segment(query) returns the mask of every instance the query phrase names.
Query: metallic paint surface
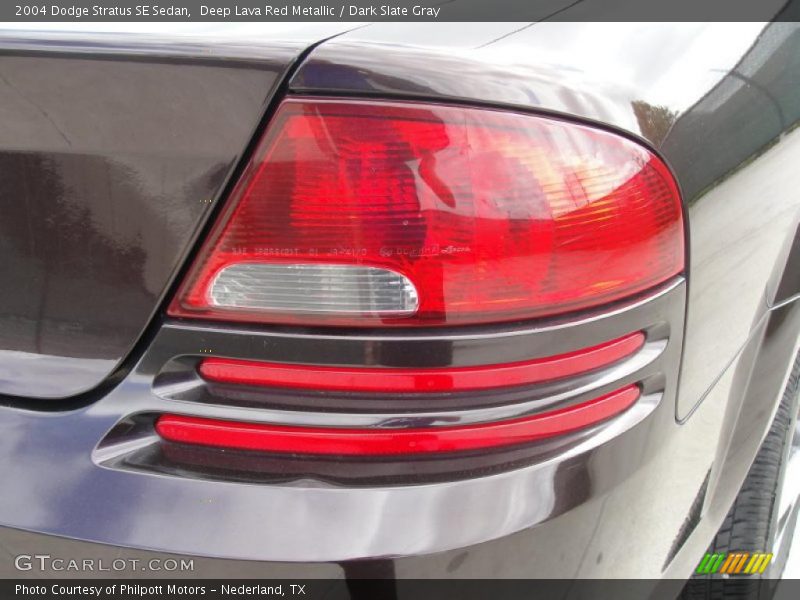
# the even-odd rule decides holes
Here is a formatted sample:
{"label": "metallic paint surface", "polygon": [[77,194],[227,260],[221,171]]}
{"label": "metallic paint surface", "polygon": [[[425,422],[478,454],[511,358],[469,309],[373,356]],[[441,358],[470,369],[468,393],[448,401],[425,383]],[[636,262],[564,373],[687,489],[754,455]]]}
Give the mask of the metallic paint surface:
{"label": "metallic paint surface", "polygon": [[[640,422],[604,443],[516,470],[456,482],[351,488],[306,481],[264,485],[192,479],[99,467],[95,444],[124,416],[180,404],[153,393],[153,378],[170,358],[211,348],[226,355],[265,359],[281,353],[311,361],[339,346],[335,336],[322,336],[313,348],[302,341],[316,332],[253,331],[251,335],[227,335],[216,326],[167,324],[144,355],[133,357],[133,368],[119,385],[97,402],[60,412],[38,412],[17,406],[0,407],[0,477],[13,493],[0,495],[0,544],[16,552],[42,545],[67,551],[141,555],[144,549],[259,562],[202,560],[204,571],[191,576],[246,576],[257,564],[258,576],[339,576],[348,572],[353,558],[369,558],[361,572],[387,565],[397,577],[686,577],[692,572],[730,507],[777,407],[798,345],[800,306],[792,269],[800,199],[800,132],[792,130],[800,115],[800,27],[796,24],[616,24],[542,23],[513,27],[442,24],[376,24],[330,40],[313,51],[291,81],[292,92],[411,98],[516,107],[600,124],[652,145],[670,163],[683,189],[689,225],[689,247],[687,331],[679,384],[680,332],[674,332],[658,362],[670,373],[662,402]],[[557,327],[542,328],[531,347],[542,354],[593,344],[635,327],[624,311],[584,322],[568,336]],[[479,361],[484,351],[510,356],[522,350],[513,344],[491,346],[492,332],[486,332],[487,345],[476,347],[458,340],[438,346],[423,338],[414,357],[429,365]],[[192,415],[257,414],[259,409],[192,405]],[[696,526],[683,533],[691,507],[707,480],[708,488]],[[361,346],[346,346],[340,360],[356,362],[368,356]],[[683,309],[672,307],[670,323],[683,323]],[[93,545],[52,535],[112,544]],[[394,340],[414,351],[414,340]]]}
{"label": "metallic paint surface", "polygon": [[271,29],[265,25],[237,37],[235,27],[217,35],[159,31],[138,34],[0,30],[0,193],[0,278],[7,293],[0,294],[0,394],[38,398],[61,398],[85,392],[105,379],[128,354],[150,320],[198,230],[248,144],[287,68],[309,44],[344,28],[312,26],[303,37],[280,32],[293,30],[279,25]]}
{"label": "metallic paint surface", "polygon": [[0,169],[7,174],[0,184],[0,241],[4,258],[0,272],[7,293],[0,295],[0,393],[38,398],[71,396],[95,386],[110,374],[138,339],[211,203],[215,199],[255,127],[284,65],[255,69],[122,62],[105,60],[0,55],[0,99],[5,115],[0,123]]}

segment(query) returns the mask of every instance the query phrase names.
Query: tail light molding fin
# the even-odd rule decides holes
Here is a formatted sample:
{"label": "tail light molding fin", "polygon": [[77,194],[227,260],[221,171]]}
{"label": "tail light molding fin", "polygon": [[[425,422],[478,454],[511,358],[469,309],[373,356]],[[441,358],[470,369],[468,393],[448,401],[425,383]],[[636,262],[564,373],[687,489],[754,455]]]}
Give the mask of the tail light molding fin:
{"label": "tail light molding fin", "polygon": [[[646,294],[572,318],[557,316],[526,325],[512,324],[422,331],[297,329],[286,327],[265,328],[179,321],[165,322],[137,370],[154,380],[151,402],[138,401],[129,409],[138,427],[122,422],[101,443],[97,460],[109,468],[152,472],[220,481],[250,481],[280,485],[288,479],[305,478],[363,485],[413,484],[473,477],[594,451],[619,436],[640,435],[632,430],[646,419],[671,420],[682,337],[686,285],[680,276]],[[544,438],[457,451],[369,455],[303,454],[186,443],[164,439],[155,428],[161,415],[180,415],[226,422],[305,429],[398,431],[508,423],[587,403],[628,386],[637,386],[640,394],[633,404],[607,419],[585,423],[585,427]],[[316,391],[312,387],[296,388],[213,382],[202,378],[197,369],[203,360],[260,360],[270,363],[386,370],[475,367],[497,364],[536,361],[591,349],[629,336],[639,331],[645,342],[636,351],[597,370],[524,386],[438,393]],[[197,347],[199,333],[203,340],[207,353]],[[630,339],[638,346],[638,334]]]}

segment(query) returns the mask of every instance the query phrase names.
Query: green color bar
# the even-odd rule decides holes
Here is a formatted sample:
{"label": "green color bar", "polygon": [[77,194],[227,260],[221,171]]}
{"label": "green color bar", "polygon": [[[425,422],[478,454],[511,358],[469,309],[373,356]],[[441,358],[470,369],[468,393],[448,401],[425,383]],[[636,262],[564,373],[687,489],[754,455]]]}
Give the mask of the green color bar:
{"label": "green color bar", "polygon": [[721,566],[726,557],[726,553],[722,553],[714,556],[718,557],[711,567],[709,571],[712,574],[717,572]]}
{"label": "green color bar", "polygon": [[707,569],[707,564],[711,558],[711,554],[706,553],[700,564],[698,566],[695,573],[702,574],[707,572],[706,567]]}

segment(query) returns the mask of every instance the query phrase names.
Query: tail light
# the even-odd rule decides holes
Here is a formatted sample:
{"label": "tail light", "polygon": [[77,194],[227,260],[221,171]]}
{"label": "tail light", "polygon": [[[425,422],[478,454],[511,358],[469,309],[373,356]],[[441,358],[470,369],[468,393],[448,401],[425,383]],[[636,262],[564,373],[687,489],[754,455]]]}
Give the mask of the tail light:
{"label": "tail light", "polygon": [[[173,316],[248,322],[357,327],[442,326],[520,320],[584,309],[625,298],[664,282],[683,271],[683,228],[679,194],[667,167],[645,148],[615,134],[545,117],[483,109],[413,103],[297,98],[284,101],[167,312]],[[626,411],[640,397],[642,381],[606,382],[593,397],[581,397],[575,377],[603,368],[608,378],[612,366],[634,357],[646,344],[644,331],[566,353],[518,361],[440,362],[441,366],[418,367],[414,357],[403,356],[403,366],[374,362],[376,346],[366,339],[362,363],[339,364],[336,356],[319,365],[306,353],[287,363],[204,356],[196,362],[200,386],[212,385],[228,394],[302,395],[373,399],[397,408],[367,426],[346,426],[361,416],[342,413],[333,424],[325,413],[305,414],[306,424],[298,425],[296,415],[279,413],[271,423],[246,423],[173,415],[158,416],[154,427],[163,439],[179,443],[297,455],[405,456],[416,453],[448,453],[522,444],[592,426]],[[521,406],[504,413],[476,409],[469,422],[456,418],[415,419],[403,401],[429,402],[433,412],[438,398],[460,403],[471,394],[490,407],[513,395]]]}
{"label": "tail light", "polygon": [[641,390],[634,385],[577,405],[518,419],[463,426],[416,429],[394,429],[372,430],[297,427],[223,421],[212,419],[167,415],[160,417],[156,424],[156,431],[165,439],[173,442],[247,450],[299,454],[353,455],[387,455],[436,453],[462,451],[519,444],[564,434],[599,423],[623,412],[638,399]]}
{"label": "tail light", "polygon": [[203,378],[215,382],[256,386],[282,387],[334,391],[378,393],[418,393],[497,389],[509,386],[524,386],[583,373],[608,366],[638,351],[644,343],[645,335],[640,331],[595,347],[556,356],[522,362],[464,367],[436,368],[361,368],[270,363],[220,358],[203,359],[198,369]]}
{"label": "tail light", "polygon": [[545,117],[473,108],[392,102],[290,99],[283,102],[229,203],[168,311],[173,316],[267,323],[358,326],[416,326],[482,323],[531,318],[583,309],[626,297],[662,282],[684,269],[680,198],[668,169],[657,157],[635,143],[611,133]]}

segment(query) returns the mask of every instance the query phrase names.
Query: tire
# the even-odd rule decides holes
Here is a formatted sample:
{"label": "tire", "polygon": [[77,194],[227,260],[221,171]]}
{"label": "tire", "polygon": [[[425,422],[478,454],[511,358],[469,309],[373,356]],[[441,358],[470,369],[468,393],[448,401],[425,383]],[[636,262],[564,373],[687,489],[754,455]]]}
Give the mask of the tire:
{"label": "tire", "polygon": [[[742,551],[771,551],[777,533],[778,505],[798,411],[798,393],[800,389],[800,354],[798,354],[775,417],[738,494],[723,523],[707,551],[712,554]],[[726,579],[718,575],[694,575],[684,588],[681,597],[688,600],[735,598],[762,599],[771,598],[784,565],[790,544],[782,544],[782,556],[775,556],[766,573]]]}

